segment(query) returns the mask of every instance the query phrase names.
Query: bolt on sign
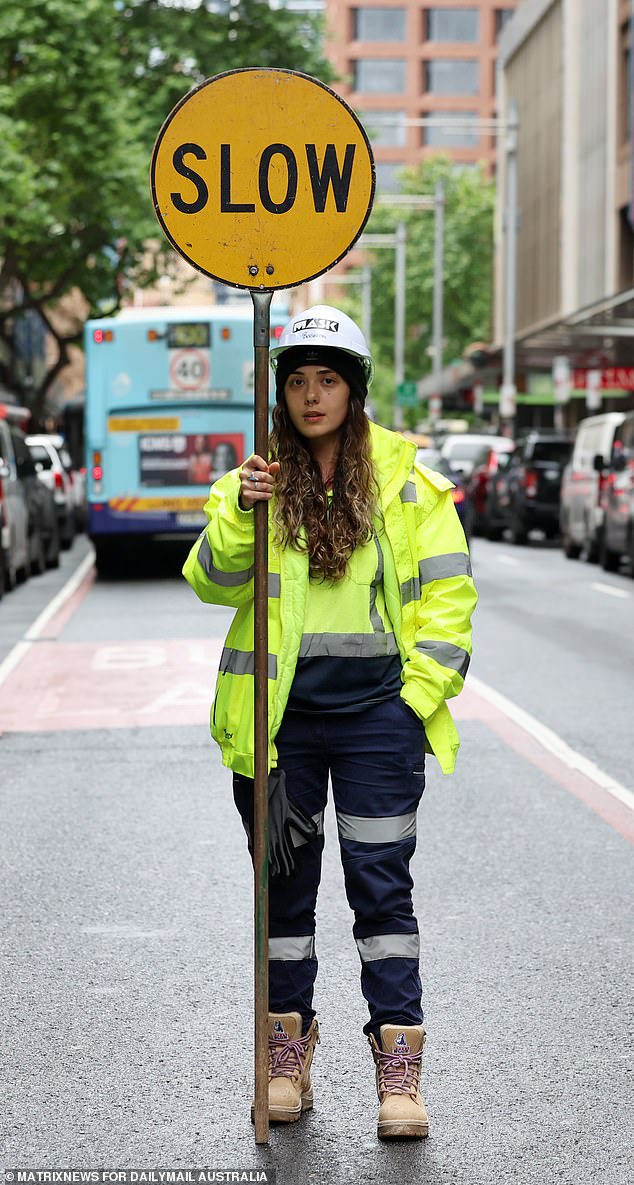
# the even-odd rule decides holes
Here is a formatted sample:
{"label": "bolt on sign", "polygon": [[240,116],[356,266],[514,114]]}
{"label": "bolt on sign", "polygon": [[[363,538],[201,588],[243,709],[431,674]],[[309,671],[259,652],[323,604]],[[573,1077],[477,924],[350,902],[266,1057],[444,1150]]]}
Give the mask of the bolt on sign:
{"label": "bolt on sign", "polygon": [[154,208],[161,227],[177,251],[199,271],[230,286],[266,290],[293,287],[327,271],[345,255],[361,233],[371,211],[375,186],[374,162],[368,138],[358,118],[340,97],[317,79],[293,71],[255,68],[232,71],[207,80],[185,97],[168,116],[157,137],[151,164],[151,183]]}

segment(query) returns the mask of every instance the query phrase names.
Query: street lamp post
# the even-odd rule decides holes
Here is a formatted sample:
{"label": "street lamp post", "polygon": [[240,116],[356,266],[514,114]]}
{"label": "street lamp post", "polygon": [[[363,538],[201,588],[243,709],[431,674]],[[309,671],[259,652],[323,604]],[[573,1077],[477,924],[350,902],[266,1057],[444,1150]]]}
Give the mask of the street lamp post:
{"label": "street lamp post", "polygon": [[506,435],[513,436],[516,405],[515,360],[516,295],[517,281],[517,236],[518,222],[517,199],[517,144],[519,123],[517,106],[514,102],[510,104],[508,121],[506,127],[506,203],[504,221],[505,247],[504,262],[505,266],[503,380],[500,396],[500,415]]}
{"label": "street lamp post", "polygon": [[[500,393],[500,416],[503,422],[503,430],[512,435],[516,406],[515,360],[518,206],[517,162],[519,118],[517,102],[511,101],[507,120],[495,117],[488,119],[455,116],[447,117],[430,116],[415,118],[381,118],[381,125],[394,124],[403,128],[445,126],[458,135],[466,129],[494,136],[506,135],[505,149],[506,153],[507,181],[504,227],[505,236],[504,271],[505,280],[504,323],[503,379]],[[434,306],[436,313],[433,336],[434,370],[434,386],[439,393],[442,350],[442,332],[441,327],[442,305],[438,302],[438,235],[436,236]],[[433,205],[434,199],[405,195],[388,195],[377,200],[392,205],[406,205],[417,199],[422,206],[424,200]],[[440,210],[436,205],[437,219]]]}
{"label": "street lamp post", "polygon": [[436,183],[435,198],[434,279],[433,314],[433,349],[434,395],[429,403],[430,419],[434,421],[440,419],[442,411],[442,377],[444,318],[444,186],[440,181]]}

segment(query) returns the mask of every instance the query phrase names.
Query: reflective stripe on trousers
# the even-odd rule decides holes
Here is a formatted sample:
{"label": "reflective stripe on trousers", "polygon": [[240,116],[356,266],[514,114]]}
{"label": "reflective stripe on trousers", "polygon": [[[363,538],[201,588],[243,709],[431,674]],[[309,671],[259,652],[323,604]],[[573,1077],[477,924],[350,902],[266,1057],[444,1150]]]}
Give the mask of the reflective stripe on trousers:
{"label": "reflective stripe on trousers", "polygon": [[[422,1020],[418,925],[413,913],[410,862],[416,843],[416,811],[424,786],[424,726],[399,696],[355,713],[308,714],[288,711],[276,739],[280,767],[286,771],[287,790],[305,812],[322,822],[330,775],[333,791],[346,893],[354,918],[353,933],[361,963],[361,987],[371,1015],[364,1031],[377,1033],[382,1023],[420,1024]],[[313,988],[317,972],[315,911],[324,839],[322,834],[297,849],[297,868],[291,877],[271,881],[269,896],[269,987],[271,1011],[300,1011],[307,1026],[314,1015]],[[253,783],[234,774],[234,797],[243,817],[248,812]]]}

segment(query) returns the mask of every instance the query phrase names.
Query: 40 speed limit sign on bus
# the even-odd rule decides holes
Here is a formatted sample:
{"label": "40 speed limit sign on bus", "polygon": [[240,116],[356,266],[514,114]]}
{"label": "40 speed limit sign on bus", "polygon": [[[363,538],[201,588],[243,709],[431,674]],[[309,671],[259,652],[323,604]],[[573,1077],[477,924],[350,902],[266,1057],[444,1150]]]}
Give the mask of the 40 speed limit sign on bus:
{"label": "40 speed limit sign on bus", "polygon": [[198,270],[231,286],[267,290],[297,286],[334,266],[358,239],[371,211],[375,185],[374,161],[366,132],[353,112],[338,95],[314,78],[292,71],[254,68],[234,71],[211,78],[185,96],[167,118],[157,137],[151,164],[151,183],[154,206],[159,223],[176,250]]}

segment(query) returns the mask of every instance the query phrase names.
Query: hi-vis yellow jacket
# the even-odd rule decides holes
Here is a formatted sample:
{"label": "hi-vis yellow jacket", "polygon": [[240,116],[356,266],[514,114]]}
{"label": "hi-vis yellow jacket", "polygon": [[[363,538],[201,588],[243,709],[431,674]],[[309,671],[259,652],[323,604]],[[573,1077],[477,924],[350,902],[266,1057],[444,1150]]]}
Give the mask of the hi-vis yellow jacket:
{"label": "hi-vis yellow jacket", "polygon": [[[399,435],[371,423],[372,454],[380,491],[380,510],[376,528],[383,558],[383,582],[386,604],[403,664],[401,695],[425,724],[428,751],[434,752],[444,773],[452,772],[460,742],[445,700],[461,692],[471,653],[470,617],[477,601],[465,537],[450,492],[453,484],[444,476],[414,464],[416,447]],[[253,777],[254,513],[239,508],[239,470],[232,470],[213,485],[205,509],[209,521],[185,562],[183,574],[202,601],[237,608],[221,658],[211,719],[211,732],[221,749],[224,764],[239,773]],[[269,768],[276,767],[277,754],[274,742],[286,705],[301,644],[308,583],[307,553],[278,548],[269,540],[268,612]],[[350,582],[350,597],[364,593]]]}

